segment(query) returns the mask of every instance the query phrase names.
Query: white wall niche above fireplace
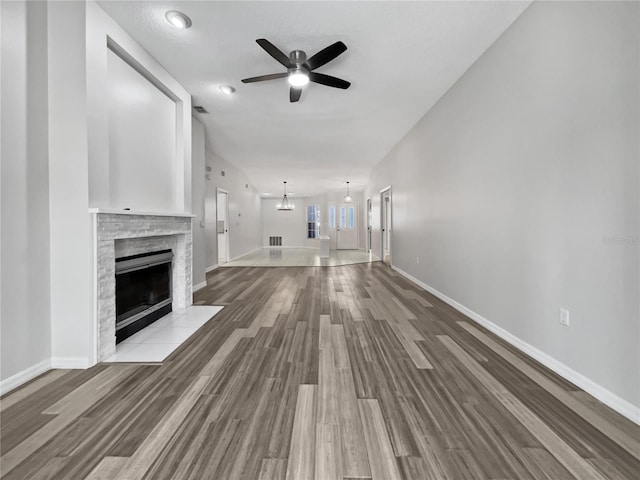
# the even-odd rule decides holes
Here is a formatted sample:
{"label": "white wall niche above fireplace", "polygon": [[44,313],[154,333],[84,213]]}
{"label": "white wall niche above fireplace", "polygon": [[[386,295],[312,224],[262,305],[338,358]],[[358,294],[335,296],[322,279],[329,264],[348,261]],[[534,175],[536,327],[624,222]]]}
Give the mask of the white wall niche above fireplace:
{"label": "white wall niche above fireplace", "polygon": [[[87,25],[86,32],[87,51],[86,62],[87,109],[91,114],[89,120],[88,151],[89,207],[101,207],[190,211],[192,202],[191,185],[192,170],[191,149],[191,96],[177,80],[93,1],[86,4]],[[153,147],[143,139],[155,139]],[[157,182],[146,182],[153,177]]]}
{"label": "white wall niche above fireplace", "polygon": [[157,213],[95,209],[90,209],[93,219],[94,299],[94,346],[95,362],[103,361],[114,355],[116,346],[115,323],[116,316],[115,305],[115,259],[121,257],[154,251],[170,249],[173,253],[172,283],[173,309],[184,309],[192,304],[192,249],[191,214],[171,213]]}

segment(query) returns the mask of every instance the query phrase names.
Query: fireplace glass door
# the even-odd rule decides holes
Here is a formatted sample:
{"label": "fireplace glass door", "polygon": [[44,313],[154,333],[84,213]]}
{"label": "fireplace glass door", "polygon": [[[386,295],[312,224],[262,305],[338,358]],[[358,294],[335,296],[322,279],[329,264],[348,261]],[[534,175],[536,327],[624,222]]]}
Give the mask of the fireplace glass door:
{"label": "fireplace glass door", "polygon": [[116,340],[118,343],[171,311],[172,291],[172,256],[171,250],[116,259]]}

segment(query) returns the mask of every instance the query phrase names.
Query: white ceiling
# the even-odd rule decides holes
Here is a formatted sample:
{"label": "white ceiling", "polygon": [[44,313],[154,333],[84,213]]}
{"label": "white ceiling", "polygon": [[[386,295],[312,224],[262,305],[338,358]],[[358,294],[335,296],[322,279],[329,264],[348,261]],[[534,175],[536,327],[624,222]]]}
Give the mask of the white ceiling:
{"label": "white ceiling", "polygon": [[[351,180],[352,191],[362,190],[367,181],[371,170],[526,8],[530,1],[407,2],[357,1],[320,2],[172,1],[100,1],[100,5],[192,94],[196,105],[202,105],[211,113],[197,116],[206,126],[208,144],[215,154],[243,170],[258,192],[281,195],[283,180],[287,180],[289,189],[299,196],[344,189],[346,180]],[[347,91],[309,83],[298,103],[289,103],[287,79],[242,85],[241,78],[286,71],[254,42],[258,38],[266,38],[286,53],[295,49],[304,50],[310,56],[339,39],[347,45],[348,51],[316,71],[343,78],[353,83]],[[165,21],[164,14],[173,9],[184,12],[193,20],[193,26],[187,30],[176,30]],[[238,91],[232,96],[225,96],[216,88],[222,84],[232,84]]]}

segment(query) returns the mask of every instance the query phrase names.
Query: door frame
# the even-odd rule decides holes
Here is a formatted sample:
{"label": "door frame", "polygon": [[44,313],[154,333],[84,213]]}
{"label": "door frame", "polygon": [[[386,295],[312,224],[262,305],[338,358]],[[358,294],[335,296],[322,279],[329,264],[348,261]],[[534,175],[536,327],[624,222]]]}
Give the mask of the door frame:
{"label": "door frame", "polygon": [[229,242],[229,199],[229,193],[227,190],[217,187],[216,190],[216,246],[217,264],[220,260],[220,255],[219,251],[220,247],[219,242],[219,234],[217,230],[218,220],[218,195],[222,193],[226,195],[226,210],[225,214],[226,218],[225,231],[225,255],[224,262],[227,263],[230,261]]}
{"label": "door frame", "polygon": [[[392,187],[390,185],[380,190],[380,222],[381,244],[380,259],[385,263],[385,234],[387,234],[386,238],[388,239],[389,265],[392,265],[392,234],[393,230],[392,226],[393,218],[393,212]],[[389,196],[389,218],[386,218],[386,213],[385,196]],[[385,231],[385,226],[387,231]]]}
{"label": "door frame", "polygon": [[371,254],[372,248],[372,199],[367,197],[366,202],[366,222],[367,226],[366,233],[366,252]]}

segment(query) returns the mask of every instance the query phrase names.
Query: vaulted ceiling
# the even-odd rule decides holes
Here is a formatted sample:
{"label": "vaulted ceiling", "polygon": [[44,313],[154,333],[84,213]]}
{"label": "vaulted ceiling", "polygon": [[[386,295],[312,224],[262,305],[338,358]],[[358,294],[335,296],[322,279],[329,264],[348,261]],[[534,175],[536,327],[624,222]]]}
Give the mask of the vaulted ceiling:
{"label": "vaulted ceiling", "polygon": [[[345,181],[350,180],[354,192],[365,186],[371,170],[527,7],[530,1],[407,2],[391,1],[284,2],[210,1],[103,1],[99,4],[194,96],[194,104],[204,106],[210,114],[195,114],[206,126],[208,146],[213,153],[243,170],[259,192],[279,195],[284,179],[297,197],[344,189]],[[287,79],[242,85],[241,78],[285,71],[282,67],[254,42],[259,38],[267,38],[284,52],[300,49],[311,55],[339,39],[347,45],[348,51],[316,71],[343,78],[353,83],[349,89],[342,90],[311,83],[305,87],[300,102],[290,103]],[[188,15],[194,24],[188,30],[177,30],[165,21],[165,12],[178,9]],[[233,96],[224,95],[217,87],[224,84],[233,85],[237,90]]]}

